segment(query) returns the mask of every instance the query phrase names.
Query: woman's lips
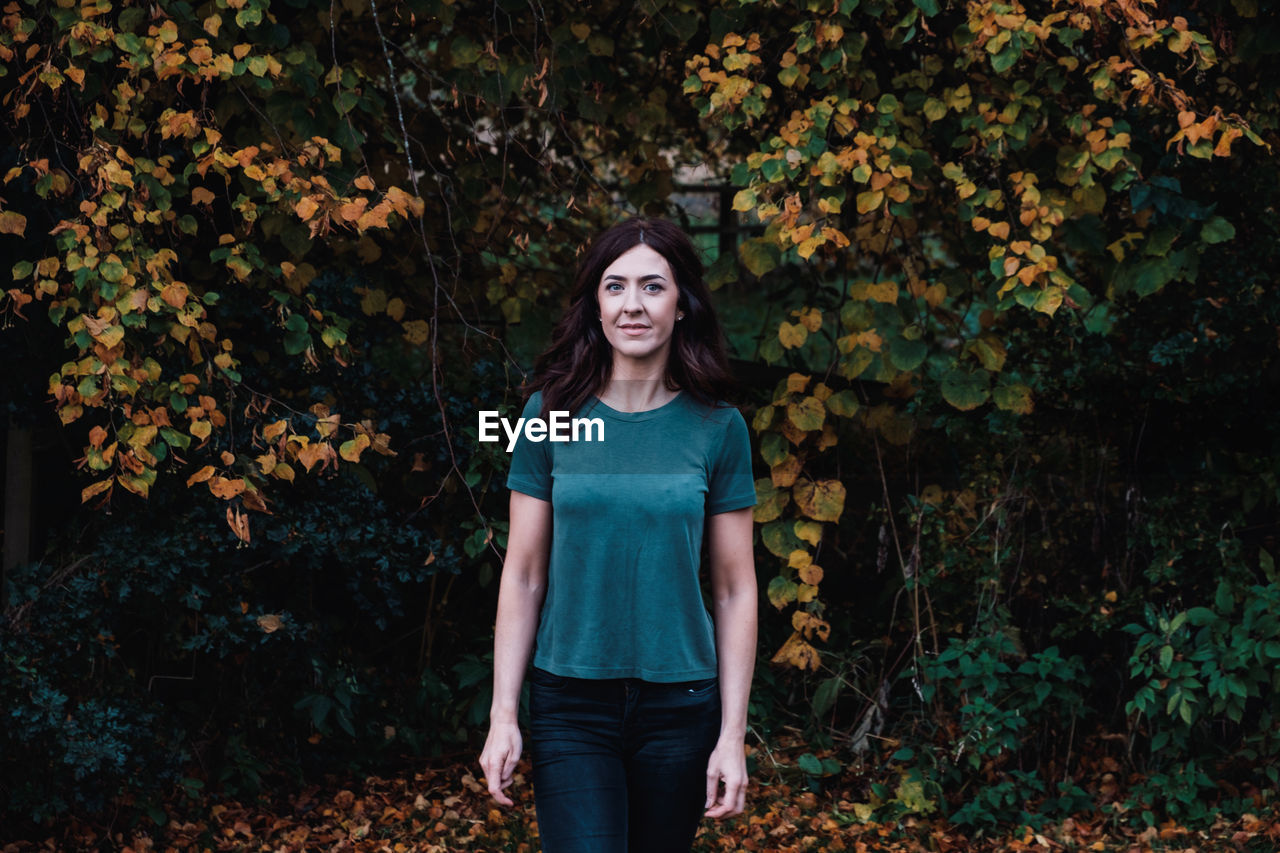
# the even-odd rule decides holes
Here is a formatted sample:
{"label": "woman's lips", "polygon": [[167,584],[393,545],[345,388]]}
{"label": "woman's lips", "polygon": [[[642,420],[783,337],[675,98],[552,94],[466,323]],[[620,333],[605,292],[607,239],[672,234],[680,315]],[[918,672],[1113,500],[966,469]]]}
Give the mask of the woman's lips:
{"label": "woman's lips", "polygon": [[629,325],[625,325],[618,328],[626,334],[636,336],[641,335],[648,331],[651,328],[647,326]]}

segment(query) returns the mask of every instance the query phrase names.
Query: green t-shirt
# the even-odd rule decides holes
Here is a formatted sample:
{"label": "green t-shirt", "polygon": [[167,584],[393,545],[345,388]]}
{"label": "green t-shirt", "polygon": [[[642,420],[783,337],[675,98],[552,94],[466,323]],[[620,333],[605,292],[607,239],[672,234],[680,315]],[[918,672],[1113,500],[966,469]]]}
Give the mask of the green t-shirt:
{"label": "green t-shirt", "polygon": [[[699,574],[704,525],[708,516],[756,504],[748,432],[742,415],[730,406],[703,406],[685,391],[664,405],[645,412],[621,413],[591,397],[575,418],[602,420],[603,440],[552,441],[531,441],[523,430],[513,451],[507,487],[553,504],[553,525],[547,588],[536,639],[533,665],[552,673],[579,678],[638,678],[661,683],[707,678],[717,675],[713,623],[702,599]],[[540,417],[541,392],[531,396],[522,414],[525,419]]]}

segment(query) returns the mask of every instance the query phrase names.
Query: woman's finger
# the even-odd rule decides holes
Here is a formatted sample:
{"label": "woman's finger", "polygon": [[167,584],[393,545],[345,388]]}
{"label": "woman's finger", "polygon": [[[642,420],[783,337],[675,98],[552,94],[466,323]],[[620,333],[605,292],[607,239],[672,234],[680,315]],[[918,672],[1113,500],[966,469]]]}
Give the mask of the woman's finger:
{"label": "woman's finger", "polygon": [[710,809],[717,804],[719,799],[720,773],[716,770],[712,768],[708,768],[706,786],[706,800],[704,808]]}

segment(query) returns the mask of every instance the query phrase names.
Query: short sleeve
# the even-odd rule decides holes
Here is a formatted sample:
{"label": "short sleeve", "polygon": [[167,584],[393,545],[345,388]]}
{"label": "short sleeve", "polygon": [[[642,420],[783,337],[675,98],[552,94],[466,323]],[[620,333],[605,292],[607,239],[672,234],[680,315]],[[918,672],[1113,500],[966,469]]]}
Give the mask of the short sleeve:
{"label": "short sleeve", "polygon": [[716,514],[754,506],[757,500],[752,472],[751,448],[747,426],[740,412],[730,407],[723,439],[713,460],[707,495],[707,514]]}
{"label": "short sleeve", "polygon": [[[547,441],[533,442],[528,439],[525,432],[521,429],[512,454],[511,463],[506,483],[508,489],[550,502],[552,489],[552,469],[551,446]],[[527,421],[541,416],[541,391],[534,393],[527,402],[521,416]]]}

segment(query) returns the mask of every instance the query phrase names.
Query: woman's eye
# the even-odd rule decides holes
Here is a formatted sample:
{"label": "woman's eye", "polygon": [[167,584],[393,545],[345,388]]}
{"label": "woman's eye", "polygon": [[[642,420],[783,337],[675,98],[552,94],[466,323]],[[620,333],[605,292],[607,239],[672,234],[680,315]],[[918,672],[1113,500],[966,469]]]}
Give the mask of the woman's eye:
{"label": "woman's eye", "polygon": [[646,289],[650,292],[661,292],[663,288],[660,284],[654,283],[650,283],[646,285]]}

